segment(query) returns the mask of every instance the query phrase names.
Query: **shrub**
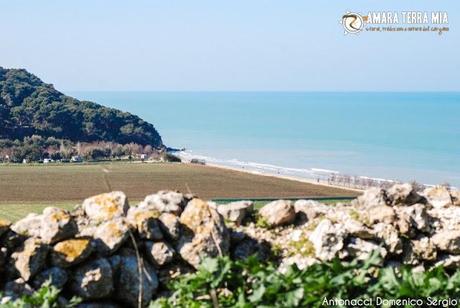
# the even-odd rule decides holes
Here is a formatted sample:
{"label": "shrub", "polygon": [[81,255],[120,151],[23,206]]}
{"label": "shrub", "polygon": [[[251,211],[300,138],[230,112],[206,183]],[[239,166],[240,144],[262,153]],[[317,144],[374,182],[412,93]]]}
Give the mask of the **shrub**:
{"label": "shrub", "polygon": [[[437,268],[424,272],[417,272],[407,265],[396,270],[391,267],[381,268],[379,256],[375,253],[366,261],[341,262],[337,259],[330,262],[315,264],[301,271],[295,266],[288,267],[287,271],[283,274],[279,272],[274,264],[270,263],[265,264],[253,257],[243,261],[232,261],[227,257],[205,260],[197,272],[180,277],[170,284],[171,296],[153,301],[150,307],[305,307],[324,307],[324,299],[361,300],[379,297],[387,299],[403,299],[412,298],[419,299],[444,300],[457,297],[460,291],[460,270],[449,275],[443,268]],[[374,301],[371,306],[377,306]]]}

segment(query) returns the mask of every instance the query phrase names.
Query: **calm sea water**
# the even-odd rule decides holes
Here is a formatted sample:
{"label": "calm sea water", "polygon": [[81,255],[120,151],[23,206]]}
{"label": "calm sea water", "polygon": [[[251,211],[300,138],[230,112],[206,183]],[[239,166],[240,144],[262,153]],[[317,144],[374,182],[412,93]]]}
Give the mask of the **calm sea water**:
{"label": "calm sea water", "polygon": [[336,171],[347,174],[408,181],[415,180],[427,184],[448,182],[460,188],[460,93],[346,93],[212,92],[77,92],[70,95],[134,113],[154,124],[168,146],[184,148],[194,155],[202,155],[212,161],[231,164],[250,164],[263,168],[303,172],[307,170],[324,169]]}

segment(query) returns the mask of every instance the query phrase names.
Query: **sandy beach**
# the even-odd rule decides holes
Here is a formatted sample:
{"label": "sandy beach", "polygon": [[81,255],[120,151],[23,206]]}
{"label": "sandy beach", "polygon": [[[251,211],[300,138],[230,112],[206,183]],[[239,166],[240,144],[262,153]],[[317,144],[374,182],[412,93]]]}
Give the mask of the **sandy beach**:
{"label": "sandy beach", "polygon": [[207,163],[206,165],[211,167],[218,168],[235,171],[247,173],[260,176],[272,177],[282,179],[300,182],[309,184],[313,185],[322,186],[327,188],[331,188],[344,189],[357,192],[363,192],[364,190],[354,188],[350,188],[336,185],[329,184],[327,181],[319,179],[317,180],[310,179],[294,176],[284,175],[277,173],[264,172],[253,170],[246,168],[241,168],[228,166],[219,164],[211,163]]}

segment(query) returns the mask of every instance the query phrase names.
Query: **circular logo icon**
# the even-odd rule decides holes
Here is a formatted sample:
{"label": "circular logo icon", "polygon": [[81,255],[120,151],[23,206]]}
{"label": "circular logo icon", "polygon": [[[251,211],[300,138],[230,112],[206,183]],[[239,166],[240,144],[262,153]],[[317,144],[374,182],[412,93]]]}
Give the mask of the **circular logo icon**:
{"label": "circular logo icon", "polygon": [[360,14],[356,13],[348,12],[342,16],[342,20],[341,22],[347,34],[348,33],[355,34],[361,32],[364,26],[364,22],[363,18]]}

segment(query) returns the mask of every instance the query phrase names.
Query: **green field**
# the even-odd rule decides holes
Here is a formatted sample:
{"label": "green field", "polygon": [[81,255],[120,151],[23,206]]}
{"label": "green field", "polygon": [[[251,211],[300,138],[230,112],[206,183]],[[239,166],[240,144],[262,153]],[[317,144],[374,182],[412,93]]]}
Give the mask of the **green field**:
{"label": "green field", "polygon": [[0,165],[0,216],[14,221],[30,212],[40,212],[45,206],[57,206],[71,208],[86,198],[93,195],[114,190],[120,190],[126,193],[132,204],[142,199],[147,195],[165,189],[194,193],[202,198],[209,199],[243,199],[263,198],[267,199],[288,198],[329,197],[327,198],[356,196],[357,192],[277,178],[257,175],[205,166],[186,164],[158,163],[145,164],[137,163],[109,163],[94,164],[33,165]]}

